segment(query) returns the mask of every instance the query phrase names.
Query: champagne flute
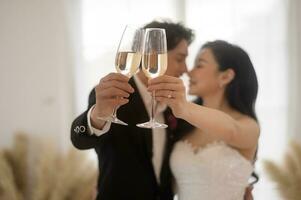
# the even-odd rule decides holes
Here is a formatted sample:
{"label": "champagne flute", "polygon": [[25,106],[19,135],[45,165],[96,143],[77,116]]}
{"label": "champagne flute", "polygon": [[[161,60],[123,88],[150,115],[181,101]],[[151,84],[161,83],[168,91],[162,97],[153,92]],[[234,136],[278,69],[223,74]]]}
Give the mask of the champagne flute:
{"label": "champagne flute", "polygon": [[[143,44],[142,57],[142,69],[144,73],[149,79],[154,78],[160,76],[164,74],[167,68],[167,49],[166,34],[164,29],[156,28],[147,28],[145,31]],[[137,124],[138,127],[145,128],[167,128],[168,126],[164,124],[157,122],[154,117],[155,111],[155,101],[154,97],[156,92],[152,92],[152,100],[150,116],[150,121],[141,124]]]}
{"label": "champagne flute", "polygon": [[[127,25],[125,28],[120,41],[116,55],[115,60],[115,66],[117,73],[123,74],[124,75],[130,78],[139,70],[139,66],[141,61],[141,47],[143,36],[143,30],[135,27],[129,26]],[[103,118],[101,117],[97,118],[106,121],[123,125],[128,125],[128,124],[117,118],[117,112],[118,106],[114,108],[112,115],[107,118]],[[118,96],[115,98],[119,98]]]}

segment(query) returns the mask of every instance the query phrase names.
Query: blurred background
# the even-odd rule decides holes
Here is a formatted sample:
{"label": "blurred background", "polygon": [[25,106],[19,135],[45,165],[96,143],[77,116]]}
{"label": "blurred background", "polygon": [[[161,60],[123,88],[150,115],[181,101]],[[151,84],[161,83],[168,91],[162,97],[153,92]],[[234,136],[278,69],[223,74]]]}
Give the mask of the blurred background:
{"label": "blurred background", "polygon": [[118,43],[123,29],[126,24],[133,24],[141,26],[155,19],[169,19],[175,22],[182,22],[195,31],[196,39],[190,47],[187,62],[190,70],[197,52],[203,43],[210,40],[221,39],[237,44],[248,52],[255,67],[259,81],[259,93],[256,109],[261,126],[261,133],[256,170],[260,177],[260,181],[255,185],[254,196],[256,200],[273,199],[281,199],[277,185],[269,179],[263,165],[264,160],[281,161],[289,145],[290,140],[301,141],[301,107],[299,103],[301,99],[301,37],[301,3],[297,0],[154,0],[112,0],[108,1],[100,0],[0,0],[0,115],[1,132],[0,137],[0,148],[8,148],[12,146],[14,135],[18,130],[53,141],[62,152],[71,145],[69,138],[71,121],[79,114],[87,108],[88,94],[102,76],[114,71],[114,58]]}

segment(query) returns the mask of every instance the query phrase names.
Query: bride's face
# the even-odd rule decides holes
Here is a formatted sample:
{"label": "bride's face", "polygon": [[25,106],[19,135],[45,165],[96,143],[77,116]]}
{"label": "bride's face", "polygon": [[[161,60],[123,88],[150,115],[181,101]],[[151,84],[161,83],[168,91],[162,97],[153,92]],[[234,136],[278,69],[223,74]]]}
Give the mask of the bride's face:
{"label": "bride's face", "polygon": [[204,48],[206,49],[201,50],[195,61],[195,65],[193,69],[189,72],[190,81],[189,88],[189,94],[194,95],[201,97],[206,97],[207,95],[211,95],[217,92],[221,89],[220,84],[220,72],[218,69],[218,63],[217,63],[211,50],[207,48]]}

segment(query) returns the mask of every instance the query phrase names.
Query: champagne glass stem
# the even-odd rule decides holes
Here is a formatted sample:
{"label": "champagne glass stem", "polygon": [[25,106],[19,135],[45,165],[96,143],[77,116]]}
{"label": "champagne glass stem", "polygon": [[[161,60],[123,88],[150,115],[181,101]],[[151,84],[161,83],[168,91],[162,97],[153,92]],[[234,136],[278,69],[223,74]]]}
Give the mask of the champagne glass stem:
{"label": "champagne glass stem", "polygon": [[[113,110],[112,116],[113,118],[117,118],[117,111],[119,107],[120,106],[116,105]],[[116,96],[116,100],[119,100],[119,98],[120,97]]]}
{"label": "champagne glass stem", "polygon": [[[123,125],[128,125],[128,124],[122,121],[117,118],[117,111],[120,106],[117,105],[113,110],[113,112],[111,116],[111,122]],[[116,98],[118,101],[118,96]]]}
{"label": "champagne glass stem", "polygon": [[150,120],[153,124],[154,121],[155,111],[155,103],[156,105],[155,96],[155,91],[153,91],[151,97],[151,113]]}
{"label": "champagne glass stem", "polygon": [[118,106],[116,106],[113,111],[112,117],[116,118],[117,116],[116,117],[117,113]]}

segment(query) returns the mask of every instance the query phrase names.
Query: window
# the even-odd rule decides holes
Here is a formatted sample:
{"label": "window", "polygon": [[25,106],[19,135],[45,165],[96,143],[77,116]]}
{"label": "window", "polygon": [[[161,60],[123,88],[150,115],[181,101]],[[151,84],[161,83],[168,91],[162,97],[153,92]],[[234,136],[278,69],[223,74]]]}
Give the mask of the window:
{"label": "window", "polygon": [[200,45],[209,40],[222,39],[237,44],[246,50],[249,54],[256,70],[259,81],[259,91],[256,110],[261,127],[261,134],[259,144],[258,161],[256,165],[256,169],[260,177],[260,181],[255,187],[254,195],[255,199],[277,199],[275,186],[268,181],[267,177],[262,165],[262,160],[266,159],[279,160],[285,148],[288,127],[287,126],[288,107],[287,90],[287,69],[288,65],[287,44],[287,6],[285,1],[277,0],[269,0],[265,1],[255,0],[246,0],[242,1],[238,0],[212,0],[208,1],[202,0],[187,0],[186,11],[186,24],[190,27],[196,30],[196,39],[191,48],[192,55],[189,59],[193,58]]}
{"label": "window", "polygon": [[[283,151],[286,143],[288,106],[287,93],[287,69],[288,65],[287,50],[287,8],[286,1],[276,0],[268,0],[264,1],[256,0],[198,0],[174,1],[170,0],[166,1],[156,0],[151,1],[141,0],[115,0],[109,1],[83,0],[82,10],[83,48],[84,67],[80,69],[83,77],[84,91],[77,91],[83,99],[79,102],[87,102],[87,96],[93,86],[97,84],[99,78],[110,72],[115,71],[114,64],[115,51],[124,26],[128,23],[142,25],[158,17],[169,18],[175,21],[184,21],[187,26],[195,30],[196,39],[190,48],[190,54],[187,65],[192,66],[193,60],[199,47],[208,40],[221,39],[237,44],[248,52],[254,64],[259,80],[259,94],[257,102],[257,112],[261,127],[261,135],[259,143],[259,149],[257,167],[261,180],[255,187],[255,199],[277,199],[275,187],[267,180],[261,163],[262,159],[270,159],[277,160]],[[80,104],[77,109],[81,111],[85,109],[86,105]]]}

